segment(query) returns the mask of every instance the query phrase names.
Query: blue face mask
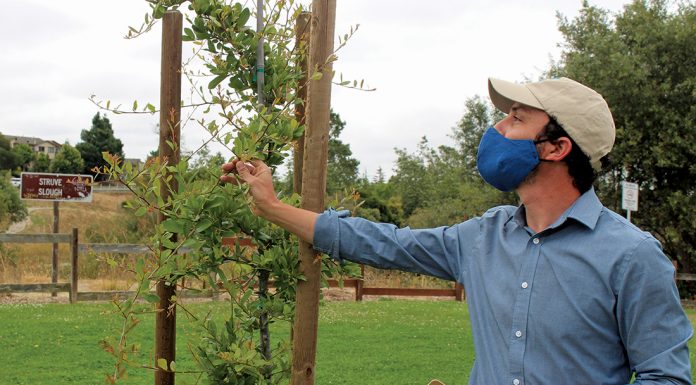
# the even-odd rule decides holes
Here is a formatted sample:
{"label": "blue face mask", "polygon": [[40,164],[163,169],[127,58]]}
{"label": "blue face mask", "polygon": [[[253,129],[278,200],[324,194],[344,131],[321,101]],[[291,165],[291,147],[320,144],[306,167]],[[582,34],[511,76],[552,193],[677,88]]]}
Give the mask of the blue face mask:
{"label": "blue face mask", "polygon": [[477,166],[480,174],[486,182],[499,190],[507,192],[513,190],[518,187],[540,162],[535,144],[545,141],[544,139],[538,141],[530,140],[511,140],[500,134],[494,127],[490,127],[484,134],[478,147]]}

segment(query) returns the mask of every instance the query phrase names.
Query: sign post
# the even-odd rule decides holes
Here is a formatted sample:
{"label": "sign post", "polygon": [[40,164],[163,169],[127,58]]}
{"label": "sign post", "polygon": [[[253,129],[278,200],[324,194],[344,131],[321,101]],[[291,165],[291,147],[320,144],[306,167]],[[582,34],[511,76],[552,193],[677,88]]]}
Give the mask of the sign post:
{"label": "sign post", "polygon": [[639,193],[638,184],[624,181],[622,184],[622,209],[627,210],[627,218],[630,223],[631,220],[631,211],[638,211],[638,197]]}
{"label": "sign post", "polygon": [[[92,202],[92,193],[93,177],[89,175],[42,173],[23,172],[21,175],[21,185],[20,190],[22,199],[29,200],[44,200],[53,202],[53,233],[59,233],[59,205],[60,201],[82,202]],[[51,280],[54,284],[58,282],[58,244],[53,242],[52,249],[52,263]],[[52,296],[56,296],[57,292],[52,292]]]}

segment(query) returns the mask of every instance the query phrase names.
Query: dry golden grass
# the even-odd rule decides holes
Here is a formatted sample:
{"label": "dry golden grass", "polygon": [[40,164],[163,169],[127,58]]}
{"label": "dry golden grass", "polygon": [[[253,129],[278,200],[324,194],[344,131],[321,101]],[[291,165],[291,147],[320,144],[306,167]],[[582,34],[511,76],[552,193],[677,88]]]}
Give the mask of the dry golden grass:
{"label": "dry golden grass", "polygon": [[[60,202],[59,233],[70,233],[73,228],[78,228],[79,243],[124,243],[137,242],[127,224],[133,224],[133,212],[122,208],[122,203],[133,196],[127,193],[94,193],[92,203]],[[51,279],[52,244],[5,244],[0,250],[0,283],[48,283]],[[92,253],[80,255],[79,269],[80,279],[80,290],[94,291],[129,290],[132,275],[126,271],[125,267],[141,256],[100,255]],[[365,283],[367,287],[400,287],[451,288],[453,283],[430,277],[394,271],[388,271],[365,267]],[[33,234],[38,233],[51,233],[53,228],[53,202],[35,201],[25,201],[30,211],[30,220],[21,233]],[[70,275],[70,250],[68,244],[60,244],[59,249],[59,282],[68,282]],[[121,262],[115,267],[110,265],[105,261],[108,257]],[[187,282],[187,286],[202,287],[202,282]],[[145,221],[135,226],[147,226]]]}
{"label": "dry golden grass", "polygon": [[[132,213],[122,208],[123,202],[132,196],[128,193],[94,193],[92,203],[59,202],[59,233],[71,233],[73,228],[78,228],[79,243],[99,242],[104,243],[118,243],[130,238],[126,224]],[[0,282],[9,283],[44,283],[51,281],[52,244],[5,244],[0,251]],[[81,256],[79,265],[80,276],[88,279],[81,279],[80,286],[97,286],[102,290],[124,290],[129,286],[123,281],[129,277],[123,271],[108,265],[105,261],[105,256],[90,254]],[[26,201],[30,216],[26,226],[20,233],[32,234],[53,232],[53,202],[31,201]],[[58,251],[59,282],[69,281],[70,267],[70,247],[66,244],[60,244]],[[94,279],[92,284],[89,279]]]}

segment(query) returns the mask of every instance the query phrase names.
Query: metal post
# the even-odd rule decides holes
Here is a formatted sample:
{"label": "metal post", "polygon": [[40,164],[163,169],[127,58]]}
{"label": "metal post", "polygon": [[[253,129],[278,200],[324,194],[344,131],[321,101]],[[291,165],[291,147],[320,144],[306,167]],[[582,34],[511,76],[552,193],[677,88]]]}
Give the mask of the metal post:
{"label": "metal post", "polygon": [[[306,116],[306,127],[304,159],[302,178],[302,207],[311,211],[320,212],[324,210],[324,199],[325,195],[328,152],[328,136],[332,72],[332,64],[326,63],[333,50],[336,4],[336,0],[313,0],[310,36],[309,69],[318,66],[323,75],[320,80],[312,80],[309,84],[309,93]],[[294,325],[293,356],[291,385],[314,385],[315,374],[316,352],[321,263],[310,244],[301,241],[299,246],[300,272],[307,280],[298,282],[296,297],[296,313]]]}
{"label": "metal post", "polygon": [[257,0],[257,32],[259,35],[259,41],[256,50],[257,57],[256,66],[257,90],[258,104],[261,106],[265,105],[265,97],[263,92],[265,80],[265,65],[264,44],[264,40],[262,32],[264,28],[263,9],[264,0]]}
{"label": "metal post", "polygon": [[[177,11],[167,11],[163,18],[161,65],[160,116],[160,132],[159,151],[160,161],[172,165],[178,165],[180,158],[180,128],[181,84],[182,32],[182,14]],[[168,365],[175,360],[176,332],[176,309],[170,299],[176,294],[176,285],[160,280],[157,284],[157,294],[160,299],[156,316],[156,337],[155,362],[161,358],[165,359]],[[175,385],[175,374],[171,371],[166,371],[158,368],[155,372],[155,385]],[[178,183],[174,177],[168,182],[163,182],[160,192],[162,198],[166,203],[171,195],[171,191],[178,191]],[[166,216],[160,211],[159,221],[165,220]],[[168,175],[166,171],[162,177],[163,181],[169,180]]]}

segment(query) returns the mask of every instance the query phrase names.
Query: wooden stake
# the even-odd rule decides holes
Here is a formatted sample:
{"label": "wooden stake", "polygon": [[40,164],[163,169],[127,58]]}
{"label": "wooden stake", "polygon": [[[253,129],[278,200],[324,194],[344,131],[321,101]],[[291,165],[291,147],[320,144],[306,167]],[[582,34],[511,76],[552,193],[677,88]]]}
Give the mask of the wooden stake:
{"label": "wooden stake", "polygon": [[[182,34],[182,14],[177,11],[169,11],[164,14],[163,21],[161,63],[160,120],[159,158],[161,162],[171,165],[178,165],[180,158],[180,122],[181,88]],[[155,362],[161,358],[165,359],[168,367],[175,358],[176,334],[176,309],[170,299],[176,294],[176,285],[162,280],[157,283],[157,294],[160,300],[156,317],[156,337]],[[175,385],[175,372],[156,369],[154,385]],[[178,183],[173,177],[168,183],[163,183],[160,192],[162,198],[166,203],[171,195],[170,191],[178,191]],[[159,222],[164,221],[167,217],[160,211]],[[167,180],[168,175],[164,174],[162,180]]]}
{"label": "wooden stake", "polygon": [[[336,4],[336,0],[313,0],[311,21],[309,67],[312,71],[317,65],[323,74],[320,80],[312,80],[309,84],[309,94],[306,115],[307,128],[305,136],[305,146],[302,179],[302,208],[321,213],[324,209],[328,151],[329,122],[332,70],[332,65],[326,61],[333,52]],[[316,350],[321,263],[319,256],[314,251],[311,245],[305,242],[299,242],[300,273],[307,279],[298,283],[296,298],[296,314],[294,324],[293,357],[291,385],[313,385],[315,377]]]}
{"label": "wooden stake", "polygon": [[[297,97],[301,100],[301,104],[295,105],[295,119],[301,125],[305,125],[305,110],[307,99],[308,64],[307,55],[303,55],[301,61],[297,64],[304,75],[299,81],[299,87],[297,91]],[[302,173],[305,139],[304,132],[294,145],[293,164],[294,168],[293,173],[293,193],[302,194]],[[305,51],[308,55],[311,12],[302,12],[297,18],[295,27],[296,39],[296,46],[305,46]]]}

